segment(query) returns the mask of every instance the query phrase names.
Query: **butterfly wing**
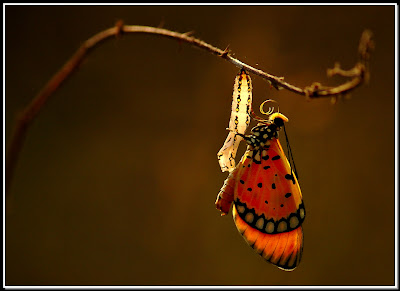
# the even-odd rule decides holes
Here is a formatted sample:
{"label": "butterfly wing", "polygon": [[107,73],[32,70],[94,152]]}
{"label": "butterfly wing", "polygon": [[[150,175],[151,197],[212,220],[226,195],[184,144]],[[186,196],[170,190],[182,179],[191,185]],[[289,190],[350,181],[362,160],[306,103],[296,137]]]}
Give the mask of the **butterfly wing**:
{"label": "butterfly wing", "polygon": [[234,191],[236,183],[236,178],[238,170],[237,166],[229,175],[226,179],[220,191],[217,196],[217,198],[215,202],[216,208],[221,211],[221,216],[228,214],[232,203],[234,198]]}
{"label": "butterfly wing", "polygon": [[300,262],[303,248],[303,232],[301,226],[294,230],[278,234],[266,234],[248,225],[239,215],[235,205],[234,205],[232,210],[235,223],[238,230],[242,235],[247,243],[260,255],[266,260],[271,263],[286,271],[291,271],[295,269]]}
{"label": "butterfly wing", "polygon": [[303,234],[301,225],[305,217],[305,210],[299,185],[297,179],[292,171],[278,139],[272,139],[269,146],[263,147],[257,150],[247,150],[242,160],[237,166],[237,170],[235,174],[234,197],[234,206],[233,211],[235,224],[247,242],[261,255],[268,261],[285,270],[293,270],[300,262],[303,245]]}

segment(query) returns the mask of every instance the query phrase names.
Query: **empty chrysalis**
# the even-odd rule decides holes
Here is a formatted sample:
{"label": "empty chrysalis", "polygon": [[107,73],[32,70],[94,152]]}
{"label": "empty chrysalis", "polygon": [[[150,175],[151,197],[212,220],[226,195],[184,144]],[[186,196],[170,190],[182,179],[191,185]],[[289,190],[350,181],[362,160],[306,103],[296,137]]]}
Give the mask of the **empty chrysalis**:
{"label": "empty chrysalis", "polygon": [[235,167],[235,159],[238,147],[240,142],[243,138],[236,133],[244,134],[249,126],[252,100],[252,88],[251,79],[247,72],[242,68],[235,79],[233,93],[232,107],[228,130],[230,131],[222,147],[217,155],[222,172],[228,171],[231,172]]}

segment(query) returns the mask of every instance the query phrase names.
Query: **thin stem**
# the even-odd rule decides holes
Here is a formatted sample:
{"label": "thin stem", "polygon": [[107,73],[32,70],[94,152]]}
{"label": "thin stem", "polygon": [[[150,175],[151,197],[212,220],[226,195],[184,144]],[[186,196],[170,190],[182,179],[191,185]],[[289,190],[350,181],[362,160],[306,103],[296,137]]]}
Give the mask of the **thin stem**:
{"label": "thin stem", "polygon": [[346,71],[336,68],[332,69],[332,74],[338,74],[343,76],[353,78],[349,81],[336,87],[322,87],[318,82],[312,85],[303,89],[285,82],[283,77],[277,77],[244,63],[237,59],[232,57],[228,48],[222,50],[207,43],[191,36],[191,32],[184,33],[180,33],[161,28],[143,26],[125,25],[120,21],[113,27],[105,30],[93,36],[84,42],[76,52],[50,80],[46,84],[19,115],[16,120],[16,122],[7,151],[6,158],[6,175],[5,180],[6,200],[9,196],[11,183],[17,162],[26,137],[27,131],[29,127],[44,105],[49,97],[77,70],[84,59],[92,50],[108,39],[130,33],[152,34],[173,39],[190,44],[205,50],[228,61],[234,65],[269,81],[277,89],[283,88],[298,94],[313,98],[337,96],[348,92],[359,86],[365,81],[366,71],[366,66],[369,55],[368,53],[372,47],[371,39],[372,35],[369,31],[364,32],[361,38],[359,49],[360,60],[353,69]]}

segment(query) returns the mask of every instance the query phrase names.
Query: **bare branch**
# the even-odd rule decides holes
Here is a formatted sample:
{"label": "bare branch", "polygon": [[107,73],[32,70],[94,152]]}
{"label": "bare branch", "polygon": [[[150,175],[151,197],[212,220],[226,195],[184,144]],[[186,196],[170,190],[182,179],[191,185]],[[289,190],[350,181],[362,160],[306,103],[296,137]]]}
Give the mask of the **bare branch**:
{"label": "bare branch", "polygon": [[283,88],[298,94],[313,98],[338,96],[346,93],[361,85],[365,80],[367,75],[367,62],[369,58],[369,53],[374,46],[371,40],[372,34],[368,31],[364,32],[361,38],[359,49],[360,60],[353,69],[346,71],[342,70],[337,66],[329,72],[332,75],[340,75],[352,78],[350,81],[336,87],[324,87],[317,83],[303,89],[299,88],[284,81],[282,77],[277,77],[248,65],[230,55],[229,45],[224,51],[190,35],[194,32],[179,33],[158,27],[124,25],[122,21],[118,21],[115,26],[105,30],[93,36],[84,42],[76,52],[50,80],[45,85],[41,90],[19,115],[16,120],[16,124],[11,137],[6,156],[6,198],[9,198],[9,190],[16,164],[26,136],[27,130],[46,102],[49,97],[77,70],[84,59],[90,52],[105,41],[113,37],[120,37],[125,34],[131,33],[152,34],[184,42],[200,48],[226,60],[234,65],[269,81],[275,88],[279,89]]}

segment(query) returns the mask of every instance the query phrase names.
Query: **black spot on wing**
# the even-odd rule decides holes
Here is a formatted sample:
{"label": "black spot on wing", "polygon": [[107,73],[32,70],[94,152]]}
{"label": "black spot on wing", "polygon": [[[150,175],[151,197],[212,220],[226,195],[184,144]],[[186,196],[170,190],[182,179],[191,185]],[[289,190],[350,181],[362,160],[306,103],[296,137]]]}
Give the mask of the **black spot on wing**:
{"label": "black spot on wing", "polygon": [[287,198],[289,198],[291,195],[291,193],[286,193],[285,196]]}
{"label": "black spot on wing", "polygon": [[257,186],[260,188],[262,188],[262,183],[258,183]]}
{"label": "black spot on wing", "polygon": [[266,170],[270,168],[270,166],[264,166],[263,168]]}
{"label": "black spot on wing", "polygon": [[281,158],[279,157],[281,156],[277,155],[273,157],[272,156],[272,160],[277,160]]}
{"label": "black spot on wing", "polygon": [[275,183],[272,183],[271,187],[272,185],[272,189],[276,189],[276,187]]}
{"label": "black spot on wing", "polygon": [[252,190],[252,188],[248,188],[247,190],[251,192]]}
{"label": "black spot on wing", "polygon": [[262,159],[264,160],[268,160],[269,159],[269,155],[265,155],[267,156],[263,156]]}
{"label": "black spot on wing", "polygon": [[239,181],[241,182],[239,183],[244,184],[244,181],[242,180]]}
{"label": "black spot on wing", "polygon": [[285,179],[290,180],[292,180],[292,183],[295,184],[295,180],[293,176],[294,175],[288,174],[286,174],[285,177]]}

